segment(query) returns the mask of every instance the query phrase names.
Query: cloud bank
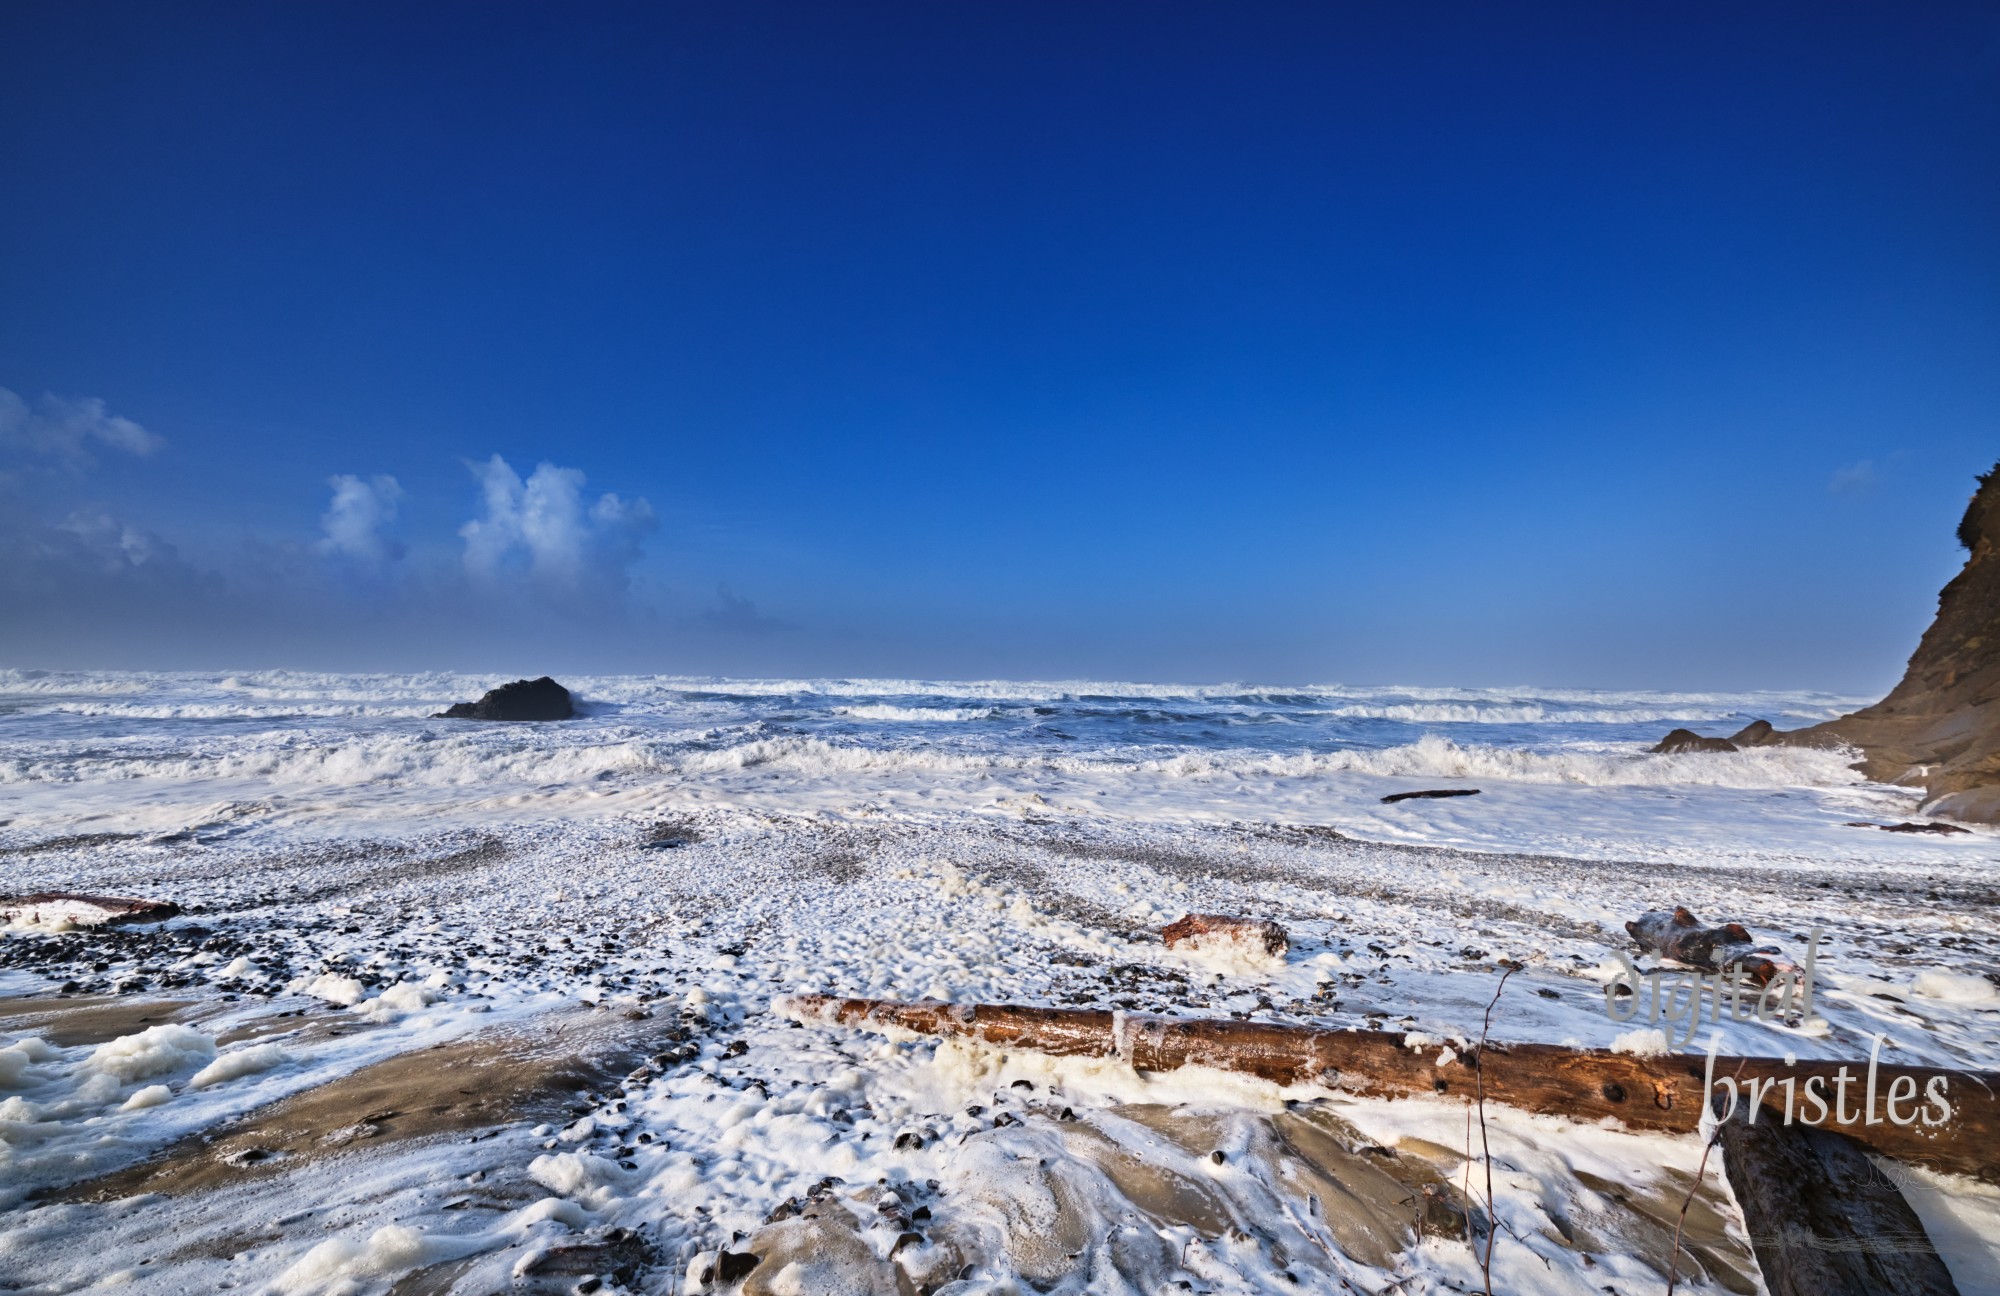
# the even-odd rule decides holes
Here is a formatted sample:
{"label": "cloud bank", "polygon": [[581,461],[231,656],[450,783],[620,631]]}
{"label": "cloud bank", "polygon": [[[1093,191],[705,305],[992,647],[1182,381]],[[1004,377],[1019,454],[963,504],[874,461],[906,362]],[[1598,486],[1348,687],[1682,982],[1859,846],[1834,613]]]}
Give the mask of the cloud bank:
{"label": "cloud bank", "polygon": [[[106,450],[145,457],[159,450],[166,442],[133,420],[111,414],[102,400],[44,395],[31,404],[12,390],[0,387],[0,600],[6,608],[0,628],[22,631],[96,626],[109,615],[153,616],[177,600],[200,599],[214,584],[181,558],[172,543],[94,503],[56,504],[64,477],[81,478],[96,462],[96,452]],[[44,509],[59,515],[50,522]]]}
{"label": "cloud bank", "polygon": [[109,414],[103,401],[96,398],[68,399],[45,393],[32,406],[13,391],[0,387],[0,451],[13,457],[54,463],[73,470],[86,469],[94,463],[93,448],[109,449],[141,456],[151,454],[164,444],[164,440],[130,419]]}
{"label": "cloud bank", "polygon": [[[97,400],[46,396],[32,402],[0,387],[0,627],[0,664],[65,666],[426,665],[499,668],[525,657],[540,670],[566,660],[651,665],[684,634],[734,635],[771,626],[749,603],[725,594],[720,619],[650,605],[634,593],[634,572],[660,519],[644,497],[591,491],[581,469],[543,461],[524,477],[500,455],[468,464],[474,488],[456,526],[425,512],[394,475],[356,472],[328,476],[317,527],[289,537],[264,533],[215,542],[197,559],[121,509],[90,499],[92,471],[107,454],[150,456],[164,448],[166,440]],[[134,497],[126,505],[142,515],[151,500]]]}

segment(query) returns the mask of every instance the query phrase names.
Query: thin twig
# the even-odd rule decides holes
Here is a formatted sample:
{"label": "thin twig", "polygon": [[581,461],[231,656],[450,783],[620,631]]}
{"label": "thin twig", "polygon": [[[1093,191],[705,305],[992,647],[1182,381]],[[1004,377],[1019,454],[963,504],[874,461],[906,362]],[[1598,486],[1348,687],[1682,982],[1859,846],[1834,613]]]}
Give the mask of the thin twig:
{"label": "thin twig", "polygon": [[1685,1222],[1694,1196],[1705,1177],[1705,1168],[1711,1152],[1721,1137],[1722,1123],[1718,1120],[1715,1131],[1707,1141],[1696,1175],[1681,1206],[1673,1242],[1666,1296],[1673,1296],[1677,1282],[1678,1261]]}
{"label": "thin twig", "polygon": [[1473,1106],[1468,1104],[1466,1111],[1465,1130],[1465,1147],[1461,1181],[1461,1194],[1468,1206],[1472,1203],[1470,1184],[1471,1155],[1470,1151],[1473,1117]]}
{"label": "thin twig", "polygon": [[1491,1015],[1508,979],[1520,965],[1509,963],[1485,1012],[1479,1046],[1475,1061],[1476,1096],[1484,1169],[1488,1216],[1488,1240],[1481,1262],[1486,1296],[1492,1296],[1491,1262],[1498,1231],[1498,1218],[1492,1183],[1490,1150],[1484,1104],[1483,1063],[1490,1027]]}
{"label": "thin twig", "polygon": [[[1685,1221],[1693,1198],[1705,1177],[1705,1168],[1711,1152],[1722,1135],[1724,1120],[1718,1119],[1714,1131],[1707,1142],[1696,1175],[1683,1202],[1677,1223],[1666,1291],[1666,1296],[1673,1296],[1677,1281],[1678,1260]],[[1740,1061],[1732,1079],[1739,1079],[1744,1065]],[[1710,1097],[1704,1093],[1704,1102]]]}

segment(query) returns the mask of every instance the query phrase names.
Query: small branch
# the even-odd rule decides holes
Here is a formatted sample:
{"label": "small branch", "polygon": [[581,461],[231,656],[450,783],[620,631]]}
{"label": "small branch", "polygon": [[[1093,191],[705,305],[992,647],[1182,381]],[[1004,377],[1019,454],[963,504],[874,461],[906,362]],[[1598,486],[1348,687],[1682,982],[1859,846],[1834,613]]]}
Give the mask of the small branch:
{"label": "small branch", "polygon": [[[1461,1196],[1469,1207],[1473,1200],[1470,1189],[1471,1151],[1471,1141],[1473,1118],[1473,1107],[1469,1102],[1466,1109],[1465,1132],[1465,1148],[1461,1180]],[[1471,1218],[1468,1208],[1468,1240],[1471,1240],[1470,1226]]]}
{"label": "small branch", "polygon": [[1492,1185],[1491,1160],[1485,1111],[1485,1060],[1492,1013],[1507,981],[1520,965],[1508,962],[1485,1012],[1475,1068],[1476,1096],[1488,1211],[1488,1239],[1481,1263],[1486,1296],[1492,1296],[1491,1260],[1498,1233],[1499,1222]]}
{"label": "small branch", "polygon": [[1670,1266],[1666,1296],[1673,1296],[1677,1282],[1678,1259],[1680,1252],[1685,1223],[1694,1196],[1704,1180],[1706,1167],[1710,1154],[1721,1137],[1722,1123],[1718,1120],[1715,1132],[1706,1142],[1697,1172],[1680,1208],[1670,1256]]}

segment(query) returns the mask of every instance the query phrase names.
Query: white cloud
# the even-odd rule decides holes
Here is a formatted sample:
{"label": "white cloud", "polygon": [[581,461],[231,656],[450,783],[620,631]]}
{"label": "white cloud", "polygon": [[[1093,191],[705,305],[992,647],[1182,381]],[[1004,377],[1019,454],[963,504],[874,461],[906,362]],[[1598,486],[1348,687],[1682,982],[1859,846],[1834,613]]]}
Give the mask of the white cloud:
{"label": "white cloud", "polygon": [[31,406],[9,389],[0,388],[0,448],[76,468],[87,467],[92,461],[91,448],[102,447],[138,455],[148,455],[163,445],[165,441],[132,420],[110,414],[103,401],[94,397],[72,400],[45,394]]}
{"label": "white cloud", "polygon": [[327,479],[334,495],[321,521],[324,537],[317,545],[320,552],[374,565],[402,557],[404,549],[390,533],[404,491],[393,476],[379,475],[368,480],[344,474]]}
{"label": "white cloud", "polygon": [[1858,494],[1868,491],[1876,485],[1879,475],[1872,460],[1865,459],[1839,468],[1833,473],[1828,485],[1828,492],[1834,494]]}
{"label": "white cloud", "polygon": [[608,493],[586,505],[583,472],[543,462],[525,481],[497,454],[484,464],[470,466],[482,489],[485,515],[461,526],[466,570],[476,581],[491,582],[509,572],[524,571],[547,590],[563,592],[623,584],[625,568],[640,555],[640,539],[657,525],[654,511],[644,498],[627,501]]}

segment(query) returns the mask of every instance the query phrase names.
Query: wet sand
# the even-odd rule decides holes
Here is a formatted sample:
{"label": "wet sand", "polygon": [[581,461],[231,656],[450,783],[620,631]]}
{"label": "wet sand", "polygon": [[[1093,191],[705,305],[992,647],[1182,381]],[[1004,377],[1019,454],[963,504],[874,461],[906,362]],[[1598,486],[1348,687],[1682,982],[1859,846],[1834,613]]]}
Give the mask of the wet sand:
{"label": "wet sand", "polygon": [[188,1020],[198,1006],[195,1001],[109,996],[73,997],[42,995],[0,1000],[0,1030],[37,1034],[56,1047],[95,1045],[166,1022]]}
{"label": "wet sand", "polygon": [[59,1201],[106,1201],[146,1193],[182,1196],[263,1176],[276,1176],[336,1155],[473,1132],[490,1136],[506,1126],[549,1120],[565,1121],[578,1098],[629,1070],[646,1052],[646,1040],[633,1023],[604,1013],[570,1013],[529,1027],[504,1029],[396,1056],[256,1111],[216,1129],[184,1139],[144,1163],[74,1185],[52,1196]]}

